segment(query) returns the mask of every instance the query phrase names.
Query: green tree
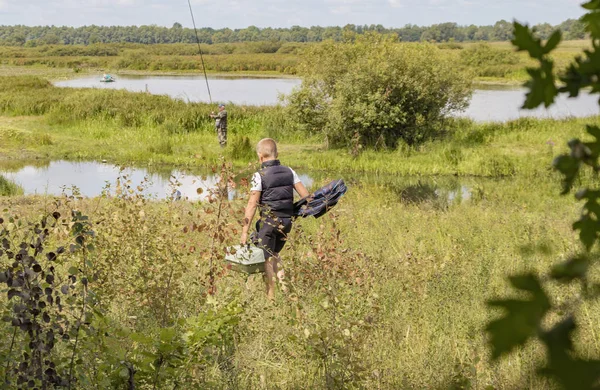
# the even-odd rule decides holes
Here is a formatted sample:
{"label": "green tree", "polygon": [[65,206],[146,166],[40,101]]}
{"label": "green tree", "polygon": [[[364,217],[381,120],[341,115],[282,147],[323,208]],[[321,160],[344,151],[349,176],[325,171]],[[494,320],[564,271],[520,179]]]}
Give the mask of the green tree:
{"label": "green tree", "polygon": [[490,35],[490,40],[499,41],[506,41],[512,39],[513,35],[512,34],[513,28],[512,24],[505,20],[501,20],[494,25]]}
{"label": "green tree", "polygon": [[[597,245],[600,238],[600,190],[597,186],[597,177],[600,170],[600,126],[588,125],[585,141],[574,139],[568,143],[570,153],[555,158],[554,167],[562,174],[563,194],[569,194],[577,182],[590,186],[577,191],[576,198],[584,203],[580,218],[573,225],[573,229],[578,232],[581,245],[580,253],[575,253],[552,268],[548,274],[541,277],[533,272],[512,276],[509,281],[517,293],[516,297],[489,301],[490,306],[503,309],[504,315],[488,324],[488,330],[494,359],[510,354],[519,347],[535,339],[546,347],[546,359],[538,368],[538,373],[553,380],[558,387],[566,389],[598,389],[600,382],[600,361],[597,356],[584,356],[577,350],[577,322],[585,306],[596,302],[600,296],[597,272],[600,258]],[[588,12],[582,19],[593,42],[593,48],[587,51],[572,64],[558,82],[550,55],[561,41],[561,31],[555,31],[544,45],[529,27],[514,23],[514,43],[519,50],[525,51],[540,64],[536,67],[527,69],[531,79],[528,83],[529,91],[523,108],[533,109],[541,105],[548,107],[554,103],[556,98],[561,92],[575,98],[583,88],[591,88],[592,93],[600,93],[600,1],[594,0],[583,5]],[[560,304],[551,296],[560,292]]]}
{"label": "green tree", "polygon": [[101,41],[100,37],[97,34],[93,33],[90,37],[88,41],[89,44],[93,44],[100,43]]}
{"label": "green tree", "polygon": [[554,30],[553,26],[548,23],[541,23],[543,24],[539,24],[534,27],[534,31],[535,31],[537,36],[544,40],[549,38],[553,32]]}
{"label": "green tree", "polygon": [[52,44],[57,44],[61,43],[61,41],[59,37],[55,34],[54,33],[50,33],[46,35],[45,34],[42,39],[45,44],[54,45]]}
{"label": "green tree", "polygon": [[569,19],[558,26],[558,27],[564,34],[565,39],[570,40],[584,39],[586,36],[585,25],[581,21],[573,19]]}
{"label": "green tree", "polygon": [[400,138],[410,144],[418,143],[436,134],[443,120],[450,112],[465,108],[471,93],[471,77],[436,47],[430,44],[412,45],[396,45],[397,37],[371,33],[357,38],[355,43],[335,43],[330,41],[312,48],[305,54],[305,62],[302,68],[303,86],[288,98],[288,113],[309,132],[322,133],[333,146],[349,146],[361,144],[366,146],[395,147]]}

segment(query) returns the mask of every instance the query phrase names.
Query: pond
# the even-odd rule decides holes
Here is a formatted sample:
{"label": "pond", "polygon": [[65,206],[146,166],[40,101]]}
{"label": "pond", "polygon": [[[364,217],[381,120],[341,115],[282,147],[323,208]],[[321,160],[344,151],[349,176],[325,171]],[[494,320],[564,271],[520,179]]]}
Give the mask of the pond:
{"label": "pond", "polygon": [[[526,90],[520,87],[481,86],[475,90],[469,107],[465,112],[457,114],[480,122],[491,121],[505,121],[527,116],[558,119],[570,117],[581,117],[600,114],[597,98],[584,91],[578,98],[572,99],[561,96],[555,105],[549,109],[541,108],[532,111],[520,109],[524,101]],[[200,76],[135,76],[117,75],[117,81],[113,83],[101,83],[100,75],[57,82],[56,86],[77,88],[90,87],[112,89],[126,89],[132,91],[165,95],[193,102],[209,102],[208,95],[204,78]],[[237,104],[260,105],[273,105],[278,103],[280,94],[288,94],[302,82],[295,78],[241,77],[226,77],[210,76],[209,81],[214,102],[229,102]]]}
{"label": "pond", "polygon": [[[162,167],[156,169],[144,168],[123,168],[109,164],[94,162],[51,161],[27,164],[17,168],[4,168],[0,165],[0,174],[24,188],[25,195],[53,195],[70,194],[75,189],[83,197],[96,197],[104,193],[114,194],[117,181],[121,177],[121,183],[130,182],[129,187],[137,193],[139,185],[144,188],[143,194],[158,199],[172,199],[177,197],[193,201],[206,200],[211,192],[217,190],[219,180],[218,176],[212,173],[207,174],[187,173],[181,170]],[[343,178],[351,189],[372,190],[379,187],[403,203],[408,204],[430,203],[436,206],[444,207],[451,203],[458,203],[472,199],[472,189],[477,187],[475,182],[463,181],[454,177],[422,178],[368,175],[333,173],[326,175],[322,172],[304,172],[298,168],[299,177],[308,188],[314,190],[334,179]],[[239,195],[234,188],[229,188],[229,198],[234,199]]]}
{"label": "pond", "polygon": [[516,119],[523,117],[531,117],[555,119],[560,119],[572,117],[583,117],[600,114],[597,95],[592,95],[587,92],[583,92],[578,98],[569,98],[563,95],[559,97],[554,105],[547,109],[543,107],[533,110],[525,110],[521,109],[524,102],[527,90],[520,87],[505,87],[491,86],[484,89],[479,89],[475,90],[469,107],[460,115],[471,118],[479,122],[500,121],[504,121]]}
{"label": "pond", "polygon": [[[165,95],[191,102],[209,102],[209,98],[205,80],[203,76],[129,76],[121,75],[115,76],[118,81],[110,83],[103,83],[99,81],[102,76],[98,76],[79,78],[58,82],[54,85],[61,87],[72,87],[77,88],[92,87],[106,89],[124,89],[135,92],[143,92],[147,91],[153,94]],[[229,77],[209,76],[209,83],[213,101],[238,104],[255,105],[274,105],[278,103],[280,94],[289,94],[295,86],[300,85],[300,80],[293,78],[245,77]]]}
{"label": "pond", "polygon": [[[114,195],[117,180],[121,177],[121,182],[130,181],[130,188],[135,191],[141,186],[145,195],[161,199],[181,197],[190,200],[205,200],[216,188],[220,178],[213,173],[205,174],[192,174],[179,170],[161,167],[160,169],[151,170],[147,168],[123,168],[109,164],[94,162],[51,161],[38,165],[27,165],[15,170],[5,172],[0,165],[0,174],[24,188],[25,195],[60,195],[64,192],[69,193],[74,186],[82,196],[89,197],[100,196],[105,190]],[[312,186],[313,180],[309,176],[298,173],[301,179],[307,186]],[[234,189],[229,189],[229,199],[234,199],[238,195]]]}

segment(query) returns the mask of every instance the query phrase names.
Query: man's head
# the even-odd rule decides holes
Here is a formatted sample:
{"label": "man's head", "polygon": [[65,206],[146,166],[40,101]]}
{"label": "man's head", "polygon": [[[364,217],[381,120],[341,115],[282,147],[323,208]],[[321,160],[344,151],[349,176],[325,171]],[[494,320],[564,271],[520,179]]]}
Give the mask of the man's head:
{"label": "man's head", "polygon": [[258,142],[256,150],[261,163],[265,161],[273,160],[277,159],[278,155],[277,147],[276,143],[273,139],[269,138],[265,138]]}
{"label": "man's head", "polygon": [[220,104],[219,107],[219,111],[221,111],[225,109],[225,105],[224,104]]}

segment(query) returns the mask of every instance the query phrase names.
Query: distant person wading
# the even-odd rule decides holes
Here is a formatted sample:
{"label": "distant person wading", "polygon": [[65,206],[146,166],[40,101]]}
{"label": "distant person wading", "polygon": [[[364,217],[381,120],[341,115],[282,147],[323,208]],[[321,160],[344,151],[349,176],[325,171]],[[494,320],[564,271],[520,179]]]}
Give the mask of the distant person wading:
{"label": "distant person wading", "polygon": [[216,114],[211,112],[211,118],[215,119],[215,124],[219,142],[222,148],[226,147],[227,141],[227,110],[226,112],[225,107],[222,103],[219,107],[219,112]]}

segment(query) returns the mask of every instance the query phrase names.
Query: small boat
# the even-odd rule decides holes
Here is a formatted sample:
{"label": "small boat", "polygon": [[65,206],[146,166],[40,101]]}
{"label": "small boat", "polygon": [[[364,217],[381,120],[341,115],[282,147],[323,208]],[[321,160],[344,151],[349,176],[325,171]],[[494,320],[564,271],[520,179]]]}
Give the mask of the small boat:
{"label": "small boat", "polygon": [[101,82],[115,82],[116,80],[113,76],[109,74],[105,74],[100,81]]}

